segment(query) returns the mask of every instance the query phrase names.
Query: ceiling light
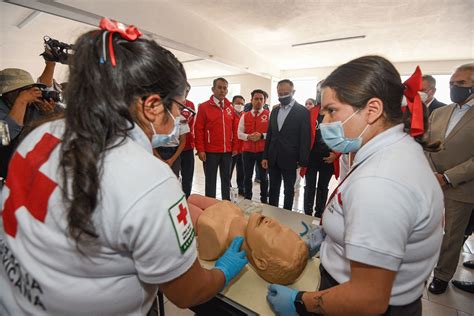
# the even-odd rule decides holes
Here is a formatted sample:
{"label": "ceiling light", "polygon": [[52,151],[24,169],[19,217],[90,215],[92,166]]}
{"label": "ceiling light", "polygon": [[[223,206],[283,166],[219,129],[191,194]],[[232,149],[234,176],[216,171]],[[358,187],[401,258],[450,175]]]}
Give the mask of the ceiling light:
{"label": "ceiling light", "polygon": [[293,47],[301,46],[310,45],[316,44],[329,42],[340,41],[348,40],[365,38],[367,36],[363,35],[358,35],[360,36],[355,36],[339,38],[335,38],[326,40],[322,40],[318,41],[309,42],[294,44],[290,45]]}

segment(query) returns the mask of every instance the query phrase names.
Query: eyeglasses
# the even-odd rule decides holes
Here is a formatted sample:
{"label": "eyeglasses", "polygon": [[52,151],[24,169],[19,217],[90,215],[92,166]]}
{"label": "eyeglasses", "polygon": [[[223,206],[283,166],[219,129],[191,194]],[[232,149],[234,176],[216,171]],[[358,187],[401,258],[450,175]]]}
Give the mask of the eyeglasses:
{"label": "eyeglasses", "polygon": [[196,112],[194,110],[180,102],[174,99],[171,99],[171,101],[172,101],[179,105],[180,111],[183,112],[189,112],[189,115],[192,116],[196,115]]}

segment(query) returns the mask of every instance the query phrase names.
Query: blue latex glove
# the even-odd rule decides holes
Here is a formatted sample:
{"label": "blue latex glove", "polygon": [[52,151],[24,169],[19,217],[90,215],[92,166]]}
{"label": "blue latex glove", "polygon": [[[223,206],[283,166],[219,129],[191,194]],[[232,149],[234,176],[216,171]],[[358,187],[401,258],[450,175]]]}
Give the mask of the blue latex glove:
{"label": "blue latex glove", "polygon": [[225,283],[224,287],[226,287],[229,283],[243,268],[248,262],[245,251],[240,251],[241,246],[245,237],[239,236],[235,237],[231,244],[224,254],[216,261],[214,268],[220,270],[224,273],[225,279]]}
{"label": "blue latex glove", "polygon": [[324,240],[326,235],[322,227],[323,226],[318,226],[314,228],[311,228],[309,232],[308,233],[308,240],[305,241],[308,247],[309,255],[310,258],[317,254],[317,253],[320,249],[321,245]]}
{"label": "blue latex glove", "polygon": [[288,287],[276,284],[270,284],[268,287],[267,300],[269,303],[271,308],[276,315],[289,316],[297,315],[296,310],[294,303],[296,297],[298,293],[298,291]]}

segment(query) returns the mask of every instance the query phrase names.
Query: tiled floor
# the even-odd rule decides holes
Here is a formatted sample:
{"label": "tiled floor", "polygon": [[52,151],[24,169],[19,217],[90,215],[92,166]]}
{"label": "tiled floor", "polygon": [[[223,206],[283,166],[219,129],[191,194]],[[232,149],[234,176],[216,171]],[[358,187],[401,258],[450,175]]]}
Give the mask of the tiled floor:
{"label": "tiled floor", "polygon": [[[446,292],[440,295],[434,295],[425,289],[422,300],[423,308],[423,316],[473,316],[474,312],[474,294],[470,294],[457,289],[450,284]],[[464,261],[474,259],[474,236],[471,236],[465,245],[461,254],[457,270],[454,279],[474,281],[474,271],[461,266]],[[193,185],[193,193],[204,194],[204,177],[202,165],[200,161],[196,160],[195,173]],[[165,299],[165,313],[169,316],[191,316],[195,314],[189,310],[181,310]],[[304,179],[302,179],[299,186],[295,192],[294,211],[303,212]],[[254,182],[253,193],[253,199],[259,202],[259,185]],[[336,187],[337,181],[333,178],[330,183],[330,192]],[[217,198],[220,198],[220,181],[217,181]],[[283,187],[280,197],[280,206],[283,206]],[[236,187],[235,172],[231,183]]]}

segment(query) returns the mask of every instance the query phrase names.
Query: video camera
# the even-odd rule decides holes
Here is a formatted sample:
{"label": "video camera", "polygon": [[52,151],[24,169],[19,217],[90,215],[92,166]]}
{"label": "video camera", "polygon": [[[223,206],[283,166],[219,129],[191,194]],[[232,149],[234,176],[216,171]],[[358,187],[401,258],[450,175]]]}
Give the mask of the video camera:
{"label": "video camera", "polygon": [[67,64],[69,56],[72,55],[73,47],[71,44],[64,43],[52,38],[48,36],[44,36],[44,42],[45,52],[39,55],[47,61],[59,62],[63,64]]}

